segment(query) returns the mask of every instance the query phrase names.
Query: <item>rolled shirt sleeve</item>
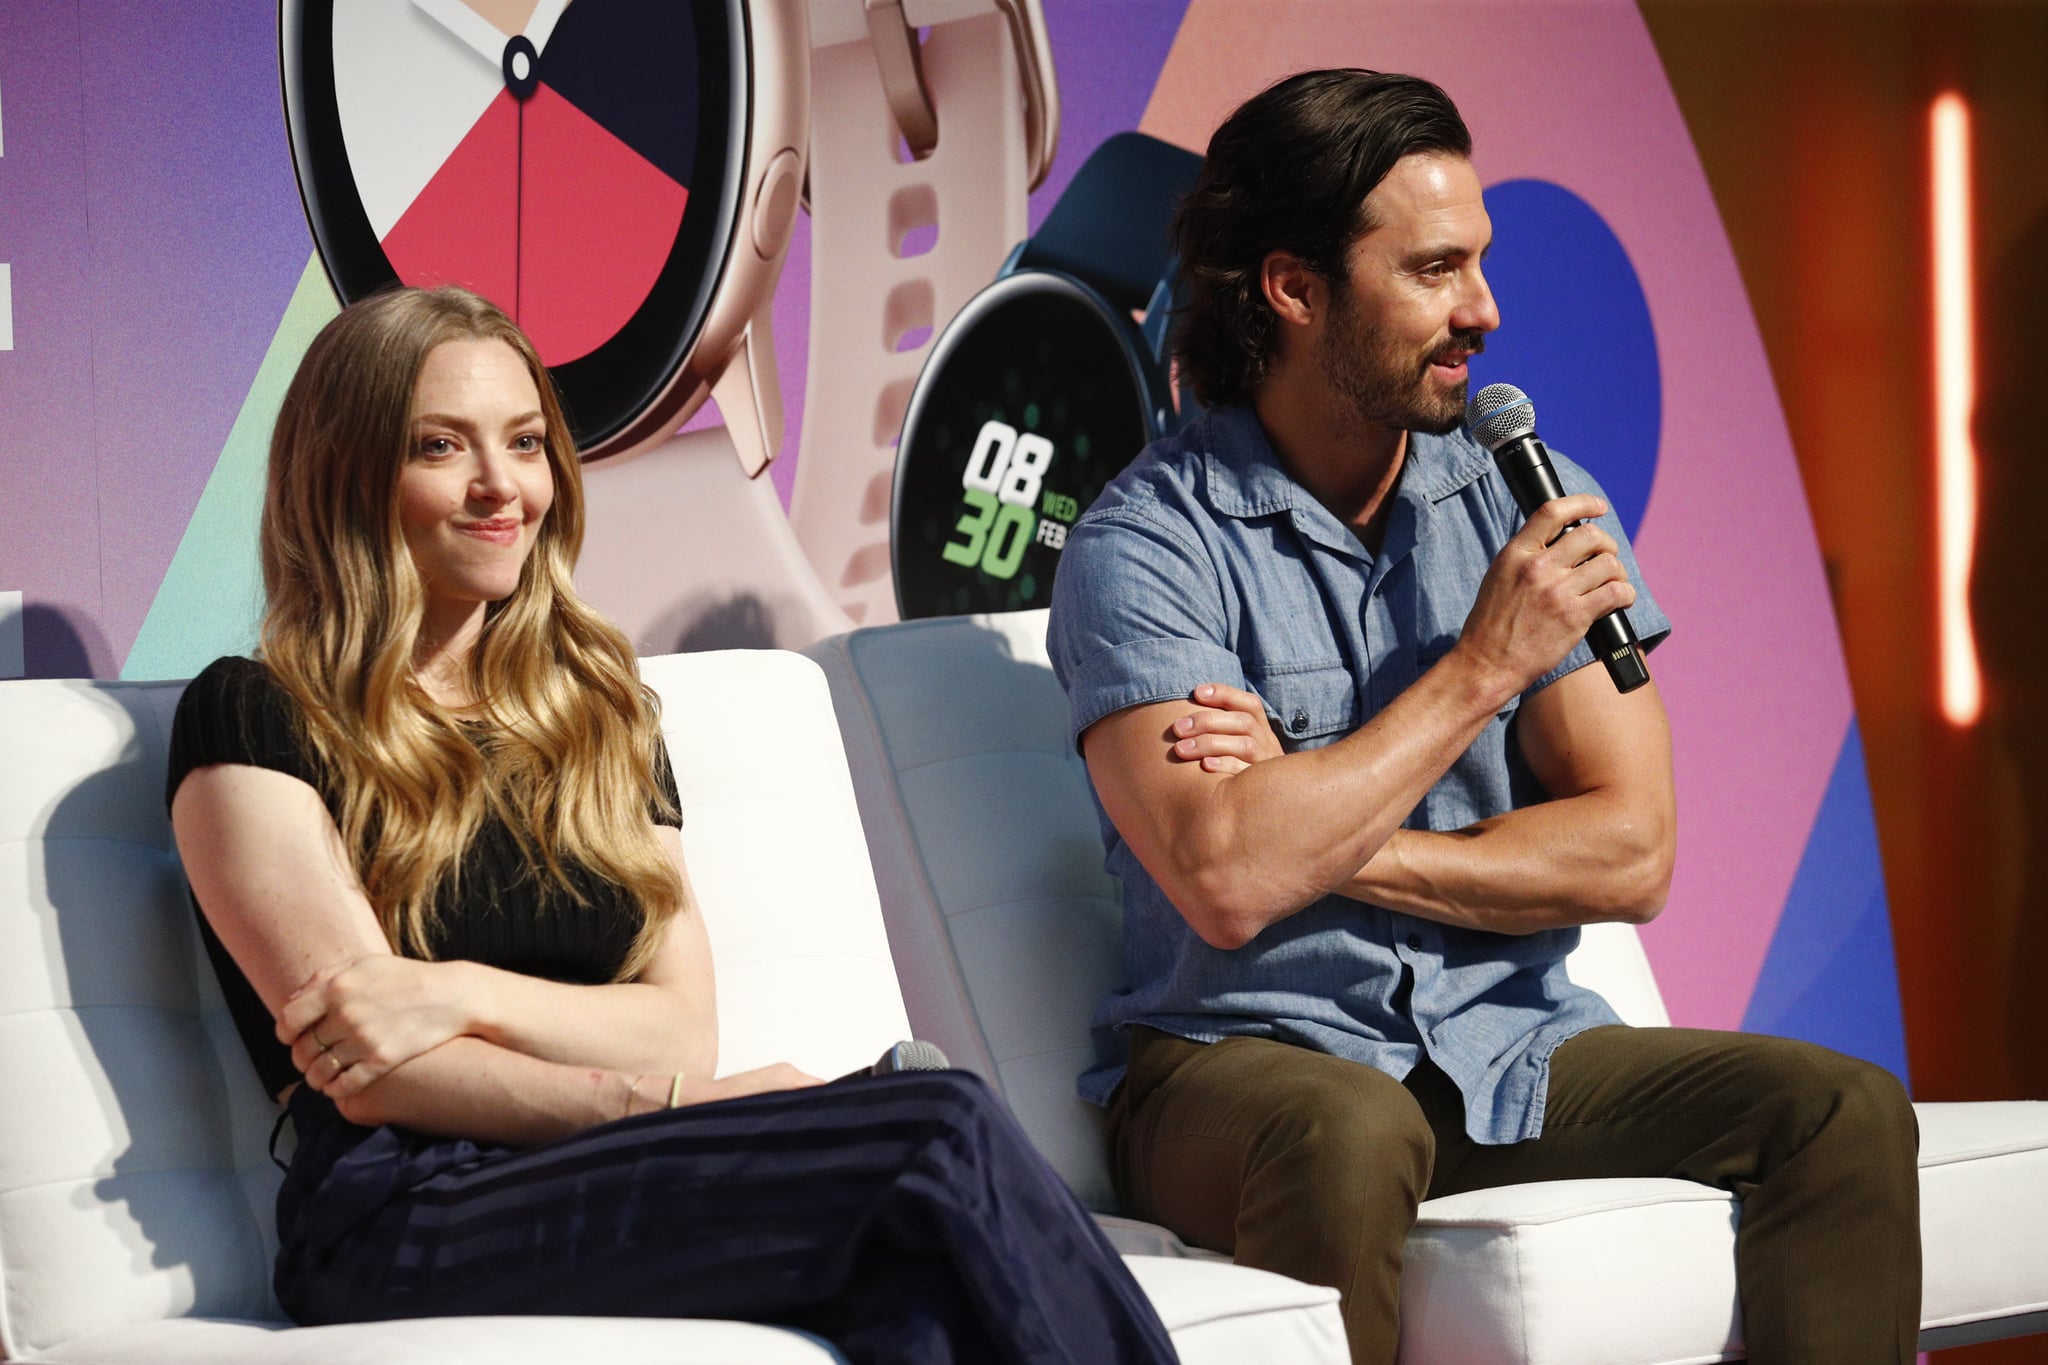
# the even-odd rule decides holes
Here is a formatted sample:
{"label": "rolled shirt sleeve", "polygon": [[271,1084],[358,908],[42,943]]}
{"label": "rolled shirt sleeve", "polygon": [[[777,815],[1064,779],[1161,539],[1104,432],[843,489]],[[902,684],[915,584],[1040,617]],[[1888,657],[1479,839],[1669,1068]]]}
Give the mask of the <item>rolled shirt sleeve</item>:
{"label": "rolled shirt sleeve", "polygon": [[1048,652],[1070,704],[1070,740],[1078,747],[1082,733],[1101,718],[1133,706],[1187,697],[1202,682],[1247,687],[1242,661],[1227,644],[1232,628],[1211,554],[1174,527],[1135,510],[1125,509],[1078,524],[1068,540],[1056,578],[1048,630]]}

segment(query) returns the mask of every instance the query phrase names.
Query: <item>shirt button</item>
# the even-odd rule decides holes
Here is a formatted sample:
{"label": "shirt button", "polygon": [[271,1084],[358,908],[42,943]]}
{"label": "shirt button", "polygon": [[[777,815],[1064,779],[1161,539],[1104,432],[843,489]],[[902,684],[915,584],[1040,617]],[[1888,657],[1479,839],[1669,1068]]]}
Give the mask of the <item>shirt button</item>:
{"label": "shirt button", "polygon": [[1423,945],[1422,935],[1411,933],[1406,940],[1408,947],[1412,950],[1418,951],[1422,949]]}
{"label": "shirt button", "polygon": [[1297,709],[1289,721],[1289,728],[1291,732],[1297,735],[1304,733],[1309,723],[1309,717],[1305,709]]}

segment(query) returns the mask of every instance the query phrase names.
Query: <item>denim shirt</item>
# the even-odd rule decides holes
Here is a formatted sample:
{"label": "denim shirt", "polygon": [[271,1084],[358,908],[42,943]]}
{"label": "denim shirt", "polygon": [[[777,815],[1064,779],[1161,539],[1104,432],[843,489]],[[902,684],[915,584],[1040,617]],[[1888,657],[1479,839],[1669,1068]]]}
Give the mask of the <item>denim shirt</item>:
{"label": "denim shirt", "polygon": [[[1489,454],[1462,432],[1442,437],[1412,433],[1378,556],[1283,470],[1250,408],[1218,408],[1149,448],[1112,482],[1070,534],[1055,583],[1047,644],[1069,699],[1073,740],[1097,720],[1130,706],[1183,698],[1205,681],[1255,690],[1289,751],[1325,746],[1356,730],[1406,689],[1455,644],[1487,566],[1523,521]],[[1079,1078],[1082,1097],[1106,1104],[1124,1074],[1125,1028],[1138,1023],[1201,1042],[1242,1035],[1278,1039],[1372,1065],[1400,1079],[1426,1054],[1459,1085],[1474,1141],[1502,1145],[1540,1134],[1551,1052],[1577,1031],[1620,1021],[1600,996],[1570,983],[1562,963],[1579,940],[1576,928],[1512,936],[1445,925],[1331,894],[1276,923],[1237,950],[1214,949],[1197,936],[1121,838],[1096,798],[1109,871],[1122,882],[1125,986],[1103,1001],[1093,1020],[1099,1064]],[[1518,697],[1491,722],[1407,817],[1407,828],[1446,831],[1547,799],[1512,738]],[[1644,586],[1623,530],[1611,513],[1602,519],[1639,594],[1628,615],[1646,647],[1663,639],[1670,626]],[[1599,491],[1590,475],[1552,452],[1567,492]],[[1583,642],[1523,696],[1594,660]]]}

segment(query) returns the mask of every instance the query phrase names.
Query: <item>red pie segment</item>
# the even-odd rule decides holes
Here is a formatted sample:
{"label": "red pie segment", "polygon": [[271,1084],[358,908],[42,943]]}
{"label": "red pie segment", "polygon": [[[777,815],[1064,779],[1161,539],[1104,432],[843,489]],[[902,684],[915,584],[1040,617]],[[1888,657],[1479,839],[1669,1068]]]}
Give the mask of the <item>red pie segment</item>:
{"label": "red pie segment", "polygon": [[407,285],[430,287],[448,283],[463,284],[512,313],[517,308],[518,262],[517,248],[518,214],[519,110],[509,91],[499,94],[382,241],[384,252],[398,278]]}
{"label": "red pie segment", "polygon": [[580,358],[610,339],[646,300],[675,242],[689,192],[543,82],[525,106],[519,320],[550,367]]}

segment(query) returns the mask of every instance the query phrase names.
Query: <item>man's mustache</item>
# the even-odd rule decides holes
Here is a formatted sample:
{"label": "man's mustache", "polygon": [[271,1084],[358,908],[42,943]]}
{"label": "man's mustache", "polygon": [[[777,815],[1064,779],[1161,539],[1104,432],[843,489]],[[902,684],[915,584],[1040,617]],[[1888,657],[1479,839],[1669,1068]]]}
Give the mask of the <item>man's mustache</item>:
{"label": "man's mustache", "polygon": [[1483,333],[1476,331],[1454,332],[1448,342],[1431,356],[1431,363],[1452,352],[1463,352],[1469,357],[1483,354],[1485,349]]}

